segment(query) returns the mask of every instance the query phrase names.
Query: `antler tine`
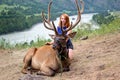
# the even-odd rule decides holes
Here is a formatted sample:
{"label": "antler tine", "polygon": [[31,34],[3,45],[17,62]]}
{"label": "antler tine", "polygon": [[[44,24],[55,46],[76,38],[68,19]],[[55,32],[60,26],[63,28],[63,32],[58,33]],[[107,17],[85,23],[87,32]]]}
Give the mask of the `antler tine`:
{"label": "antler tine", "polygon": [[[52,30],[54,31],[53,26],[50,22],[50,7],[52,3],[52,0],[51,0],[48,5],[48,19],[45,18],[44,13],[43,11],[42,13],[43,21],[44,25],[47,29]],[[45,24],[47,23],[49,26],[49,27]]]}
{"label": "antler tine", "polygon": [[62,34],[64,35],[65,34],[70,30],[71,30],[73,22],[72,21],[70,27],[68,27],[65,31],[62,27]]}
{"label": "antler tine", "polygon": [[55,30],[53,28],[49,28],[45,23],[46,23],[50,26],[53,26],[49,23],[51,22],[48,22],[44,15],[44,13],[42,11],[43,23],[46,28],[50,30]]}
{"label": "antler tine", "polygon": [[78,0],[75,0],[77,9],[78,10],[78,14],[76,22],[74,23],[71,29],[72,29],[79,23],[81,19],[81,15],[80,10],[78,3]]}
{"label": "antler tine", "polygon": [[68,32],[62,28],[62,25],[61,27],[62,35],[64,35]]}
{"label": "antler tine", "polygon": [[50,0],[48,7],[48,20],[50,23],[50,7],[52,3],[52,0]]}
{"label": "antler tine", "polygon": [[82,5],[82,9],[80,12],[80,8],[78,4],[78,0],[75,0],[76,5],[78,13],[77,19],[75,23],[69,27],[66,31],[68,31],[72,29],[80,22],[81,18],[81,12],[83,13],[84,9],[84,3],[85,2],[81,1]]}
{"label": "antler tine", "polygon": [[82,0],[80,0],[80,2],[82,6],[82,8],[80,12],[83,13],[84,11],[84,1]]}
{"label": "antler tine", "polygon": [[58,33],[55,26],[54,22],[52,20],[52,25],[54,29],[56,35],[58,35]]}

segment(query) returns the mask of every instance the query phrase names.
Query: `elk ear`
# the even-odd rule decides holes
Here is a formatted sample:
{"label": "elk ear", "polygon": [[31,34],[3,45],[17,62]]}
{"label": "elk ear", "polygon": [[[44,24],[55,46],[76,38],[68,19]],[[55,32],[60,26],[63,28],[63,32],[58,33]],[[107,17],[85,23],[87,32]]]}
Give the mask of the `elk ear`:
{"label": "elk ear", "polygon": [[53,39],[55,38],[55,35],[51,34],[48,35]]}
{"label": "elk ear", "polygon": [[68,35],[69,38],[73,38],[76,34],[78,32],[73,32],[69,34]]}

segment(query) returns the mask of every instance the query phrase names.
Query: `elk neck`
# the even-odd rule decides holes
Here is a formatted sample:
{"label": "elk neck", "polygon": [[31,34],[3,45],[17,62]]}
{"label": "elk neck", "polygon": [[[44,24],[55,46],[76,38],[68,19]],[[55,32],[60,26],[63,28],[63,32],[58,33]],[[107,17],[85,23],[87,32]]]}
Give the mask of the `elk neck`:
{"label": "elk neck", "polygon": [[60,45],[59,44],[59,48],[56,48],[53,44],[53,49],[57,50],[57,54],[61,61],[62,59],[62,61],[68,58],[68,51],[67,47],[63,47]]}

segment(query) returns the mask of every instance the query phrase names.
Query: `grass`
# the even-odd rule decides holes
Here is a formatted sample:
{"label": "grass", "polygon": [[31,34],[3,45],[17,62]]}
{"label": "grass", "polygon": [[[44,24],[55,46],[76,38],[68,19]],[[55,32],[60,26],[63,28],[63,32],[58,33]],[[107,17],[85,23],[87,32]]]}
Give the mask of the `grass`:
{"label": "grass", "polygon": [[37,41],[32,41],[29,43],[26,42],[22,43],[14,44],[10,44],[10,42],[8,42],[4,39],[2,38],[0,41],[0,49],[23,49],[33,47],[38,47],[43,46],[46,42],[50,42],[52,40],[47,39],[49,40],[43,40],[39,38],[37,38]]}
{"label": "grass", "polygon": [[81,29],[77,29],[77,34],[75,38],[75,40],[76,40],[83,36],[87,36],[92,37],[106,34],[111,33],[113,33],[117,31],[120,31],[120,18],[117,18],[114,20],[109,24],[102,24],[99,29],[92,30],[84,29],[85,30]]}

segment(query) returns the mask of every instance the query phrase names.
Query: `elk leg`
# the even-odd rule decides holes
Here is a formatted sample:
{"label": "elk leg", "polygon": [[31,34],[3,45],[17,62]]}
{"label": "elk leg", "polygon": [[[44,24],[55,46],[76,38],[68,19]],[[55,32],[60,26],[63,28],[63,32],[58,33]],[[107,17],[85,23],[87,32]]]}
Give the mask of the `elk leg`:
{"label": "elk leg", "polygon": [[36,74],[40,75],[49,76],[54,76],[55,75],[55,71],[53,70],[49,67],[45,67],[42,69],[41,67],[41,71],[40,71]]}
{"label": "elk leg", "polygon": [[28,65],[29,64],[25,63],[23,69],[21,71],[22,73],[27,74],[28,70],[27,71]]}
{"label": "elk leg", "polygon": [[31,67],[31,61],[34,54],[37,49],[36,48],[32,48],[30,49],[29,50],[27,54],[26,54],[23,61],[24,63],[23,69],[20,71],[25,74],[28,72],[28,69],[26,68]]}
{"label": "elk leg", "polygon": [[23,68],[21,72],[25,74],[27,74],[28,70],[28,67],[30,67],[30,72],[31,70],[31,59],[29,60],[25,60]]}

